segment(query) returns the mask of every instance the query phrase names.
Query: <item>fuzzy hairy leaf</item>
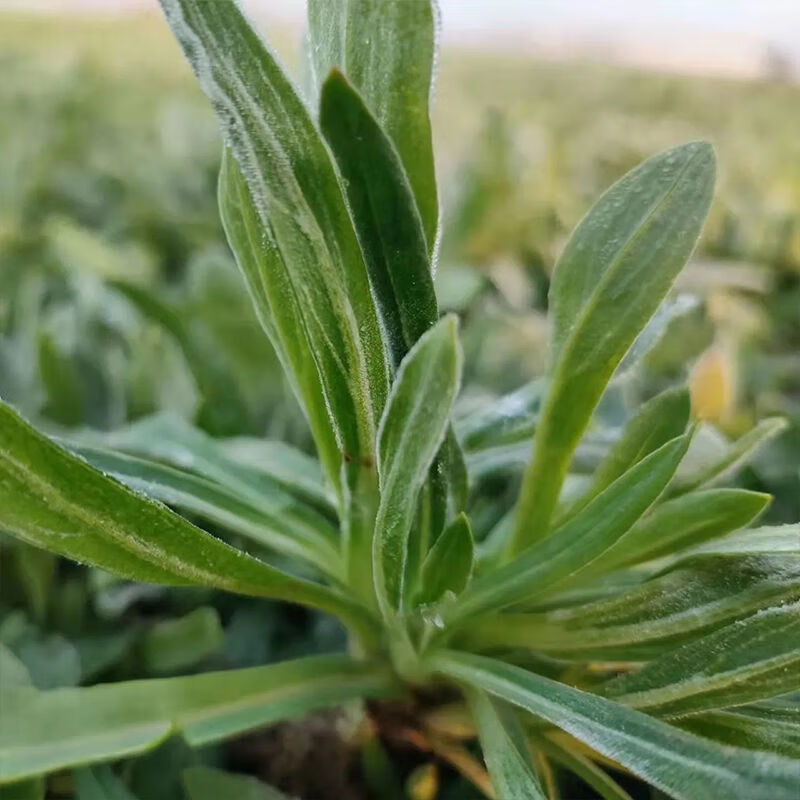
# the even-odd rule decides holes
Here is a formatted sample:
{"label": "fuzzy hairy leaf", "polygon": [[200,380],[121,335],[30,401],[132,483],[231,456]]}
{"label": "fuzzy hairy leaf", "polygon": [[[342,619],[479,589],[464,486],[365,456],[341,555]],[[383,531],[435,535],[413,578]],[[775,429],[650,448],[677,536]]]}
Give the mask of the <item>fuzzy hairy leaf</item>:
{"label": "fuzzy hairy leaf", "polygon": [[549,537],[530,548],[508,564],[488,572],[474,580],[445,616],[449,625],[462,624],[471,617],[508,606],[544,592],[588,565],[616,542],[654,502],[669,482],[690,441],[687,434],[669,442],[639,462],[613,483],[578,514],[568,521]]}
{"label": "fuzzy hairy leaf", "polygon": [[550,722],[678,800],[696,800],[700,797],[724,797],[733,800],[795,800],[797,787],[800,783],[800,762],[768,754],[723,747],[614,702],[570,687],[497,660],[465,653],[445,651],[430,657],[431,668],[453,680],[473,686]]}
{"label": "fuzzy hairy leaf", "polygon": [[608,570],[657,558],[742,528],[749,524],[764,510],[771,500],[771,495],[735,489],[712,489],[690,493],[659,504],[643,518],[611,549],[592,566],[593,571]]}
{"label": "fuzzy hairy leaf", "polygon": [[351,601],[318,584],[292,577],[227,545],[162,506],[134,492],[106,476],[34,430],[7,405],[0,403],[0,527],[29,543],[134,580],[171,585],[206,585],[234,592],[298,602],[364,621],[363,612]]}
{"label": "fuzzy hairy leaf", "polygon": [[482,750],[497,798],[508,800],[546,800],[546,796],[531,762],[529,749],[522,730],[513,710],[479,689],[469,689],[466,693],[470,708],[477,728]]}
{"label": "fuzzy hairy leaf", "polygon": [[651,158],[625,176],[602,197],[577,227],[556,266],[550,292],[550,307],[553,321],[550,355],[550,383],[534,441],[534,457],[524,476],[512,549],[517,551],[546,536],[571,457],[613,372],[646,323],[652,317],[696,244],[713,193],[715,161],[711,146],[702,142],[688,144]]}
{"label": "fuzzy hairy leaf", "polygon": [[406,357],[400,367],[380,425],[378,445],[378,464],[381,498],[376,518],[373,545],[374,570],[379,601],[385,615],[399,607],[404,591],[408,536],[415,512],[417,497],[447,430],[454,401],[460,385],[461,357],[456,318],[447,316],[421,338]]}
{"label": "fuzzy hairy leaf", "polygon": [[730,622],[771,606],[800,600],[800,553],[778,553],[737,556],[697,556],[638,586],[609,598],[538,614],[509,614],[477,623],[470,628],[470,642],[473,646],[490,647],[499,645],[529,647],[570,658],[594,658],[606,660],[639,660],[659,654]]}
{"label": "fuzzy hairy leaf", "polygon": [[696,734],[733,746],[775,753],[800,760],[800,702],[786,698],[728,709],[707,712],[676,720],[676,724]]}
{"label": "fuzzy hairy leaf", "polygon": [[437,237],[439,214],[430,119],[428,106],[434,74],[436,21],[433,3],[428,0],[398,3],[393,0],[309,0],[308,11],[312,65],[316,85],[320,88],[333,68],[341,70],[365,100],[367,106],[394,144],[407,174],[421,218],[429,252],[433,253]]}
{"label": "fuzzy hairy leaf", "polygon": [[134,490],[154,499],[209,520],[274,551],[302,559],[328,575],[341,576],[341,562],[336,543],[337,531],[329,521],[288,494],[273,487],[262,493],[242,491],[242,484],[237,483],[235,489],[230,488],[234,482],[222,485],[212,480],[162,464],[107,450],[81,446],[70,448],[98,469]]}
{"label": "fuzzy hairy leaf", "polygon": [[620,702],[663,716],[677,716],[765,699],[789,692],[800,690],[800,603],[791,603],[762,610],[751,616],[727,625],[660,657],[634,672],[619,676],[605,685],[602,693]]}
{"label": "fuzzy hairy leaf", "polygon": [[4,713],[0,719],[0,784],[70,766],[113,760],[150,749],[173,733],[180,732],[190,745],[198,746],[278,721],[357,698],[385,696],[391,693],[391,681],[385,673],[369,665],[357,663],[344,656],[319,656],[263,667],[180,677],[37,692],[29,689],[0,689]]}
{"label": "fuzzy hairy leaf", "polygon": [[[234,155],[263,228],[272,232],[257,239],[276,244],[284,269],[276,281],[296,298],[301,320],[318,372],[334,432],[347,464],[349,482],[358,480],[364,458],[372,459],[376,424],[382,411],[388,388],[388,373],[380,327],[361,251],[331,158],[307,110],[273,56],[233,2],[206,3],[195,0],[160,0],[165,16],[218,115],[226,142]],[[271,305],[281,302],[282,294],[269,285],[272,275],[259,273]],[[296,330],[287,330],[281,340],[296,334]]]}

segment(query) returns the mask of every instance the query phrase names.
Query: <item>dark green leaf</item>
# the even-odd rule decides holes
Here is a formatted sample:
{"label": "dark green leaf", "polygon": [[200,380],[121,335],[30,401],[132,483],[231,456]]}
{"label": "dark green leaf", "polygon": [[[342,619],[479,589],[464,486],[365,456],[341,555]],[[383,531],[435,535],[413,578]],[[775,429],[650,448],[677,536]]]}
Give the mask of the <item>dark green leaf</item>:
{"label": "dark green leaf", "polygon": [[429,252],[433,253],[436,243],[439,213],[428,104],[432,89],[435,55],[435,13],[431,0],[398,3],[393,0],[310,0],[308,13],[311,42],[310,52],[317,86],[321,86],[333,68],[339,68],[364,98],[368,107],[396,147],[410,182],[423,225]]}
{"label": "dark green leaf", "polygon": [[427,604],[436,602],[449,592],[455,595],[460,594],[468,583],[472,573],[474,554],[474,545],[472,533],[467,517],[462,513],[446,528],[433,545],[423,563],[419,583],[419,591],[416,598],[417,604]]}
{"label": "dark green leaf", "polygon": [[219,616],[215,609],[206,606],[198,608],[181,618],[159,622],[147,631],[141,642],[141,650],[145,668],[151,673],[168,673],[187,669],[218,651],[223,643],[224,636]]}
{"label": "dark green leaf", "polygon": [[88,767],[76,770],[73,774],[75,794],[75,800],[136,800],[136,798],[110,768],[101,766],[92,768]]}
{"label": "dark green leaf", "polygon": [[189,800],[288,800],[286,796],[254,778],[243,775],[238,775],[204,767],[192,767],[183,771],[183,781]]}

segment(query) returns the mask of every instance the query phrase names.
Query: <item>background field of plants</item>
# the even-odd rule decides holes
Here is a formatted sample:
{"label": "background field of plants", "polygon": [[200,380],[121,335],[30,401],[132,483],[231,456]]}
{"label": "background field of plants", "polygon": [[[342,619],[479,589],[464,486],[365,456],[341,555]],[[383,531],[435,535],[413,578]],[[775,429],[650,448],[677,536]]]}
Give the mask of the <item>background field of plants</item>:
{"label": "background field of plants", "polygon": [[[215,198],[220,149],[216,123],[160,18],[82,22],[3,15],[0,36],[0,395],[54,434],[85,427],[106,432],[159,411],[185,418],[243,454],[263,435],[311,447],[304,424],[253,311],[223,237]],[[541,372],[546,336],[546,299],[550,271],[567,234],[603,189],[647,155],[691,138],[708,138],[718,148],[719,191],[699,250],[679,285],[687,312],[648,358],[647,373],[623,391],[617,402],[650,396],[690,360],[695,407],[716,426],[714,436],[740,436],[766,415],[785,414],[791,425],[738,480],[776,495],[765,521],[796,521],[800,510],[800,86],[646,74],[593,64],[560,64],[447,51],[441,59],[434,123],[445,219],[437,278],[442,305],[463,314],[466,357],[464,407],[474,398],[506,392]],[[263,602],[214,593],[136,585],[75,566],[3,537],[0,531],[0,641],[14,653],[40,688],[249,665],[343,646],[342,632],[328,619]],[[302,772],[312,781],[342,781],[341,797],[347,797],[346,774],[301,768],[324,748],[337,748],[328,728],[289,726],[228,745],[242,770],[269,769],[261,776],[294,791],[314,793],[313,786],[290,784]],[[141,798],[181,798],[180,773],[191,764],[230,761],[230,753],[195,753],[173,740],[130,766],[131,783]],[[298,58],[292,41],[279,33],[276,39],[289,64]],[[456,798],[467,790],[444,779]],[[615,408],[604,411],[613,425]]]}

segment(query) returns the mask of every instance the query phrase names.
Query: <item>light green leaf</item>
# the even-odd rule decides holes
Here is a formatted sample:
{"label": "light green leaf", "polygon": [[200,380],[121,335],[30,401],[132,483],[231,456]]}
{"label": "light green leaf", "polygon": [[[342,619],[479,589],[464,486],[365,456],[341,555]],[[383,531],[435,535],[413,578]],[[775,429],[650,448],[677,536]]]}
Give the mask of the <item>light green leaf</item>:
{"label": "light green leaf", "polygon": [[529,750],[514,710],[493,698],[480,689],[467,689],[466,694],[477,729],[484,757],[496,796],[505,800],[547,800],[544,792],[531,762]]}
{"label": "light green leaf", "polygon": [[5,645],[0,643],[0,688],[15,686],[32,686],[32,681],[29,672],[22,661]]}
{"label": "light green leaf", "polygon": [[436,244],[439,214],[429,109],[434,70],[436,21],[433,3],[428,0],[398,3],[393,0],[311,0],[307,6],[311,43],[310,52],[316,85],[320,88],[333,68],[340,69],[365,100],[367,106],[395,145],[408,177],[422,221],[429,252],[433,253]]}
{"label": "light green leaf", "polygon": [[770,418],[762,421],[728,447],[723,453],[720,458],[690,474],[678,476],[670,490],[674,494],[681,494],[720,483],[747,462],[760,447],[785,430],[787,423],[784,418]]}
{"label": "light green leaf", "polygon": [[291,496],[271,485],[267,485],[264,492],[251,491],[243,482],[234,483],[235,473],[225,473],[226,485],[158,463],[111,451],[82,446],[72,446],[72,450],[83,457],[93,466],[137,492],[208,520],[277,552],[302,559],[328,575],[341,578],[342,567],[337,545],[337,531],[329,521]]}
{"label": "light green leaf", "polygon": [[406,357],[400,367],[379,428],[378,458],[381,498],[376,518],[373,545],[374,570],[379,601],[385,616],[398,609],[404,592],[408,536],[415,513],[417,497],[446,433],[454,400],[460,386],[461,360],[456,317],[446,316],[421,338]]}
{"label": "light green leaf", "polygon": [[449,592],[455,595],[460,594],[468,583],[472,572],[474,556],[474,545],[472,532],[467,518],[462,512],[444,531],[438,538],[425,559],[422,566],[416,603],[422,605],[436,602]]}
{"label": "light green leaf", "polygon": [[173,733],[181,733],[190,745],[198,746],[318,709],[356,699],[391,695],[391,679],[382,671],[342,656],[319,656],[269,666],[184,677],[99,685],[90,688],[62,689],[40,692],[26,688],[0,690],[3,712],[0,721],[0,784],[68,767],[118,759],[148,750]]}
{"label": "light green leaf", "polygon": [[636,671],[615,678],[603,686],[603,694],[625,704],[663,716],[677,716],[765,699],[800,689],[800,602],[764,609],[749,617],[729,624],[660,657]]}
{"label": "light green leaf", "polygon": [[141,651],[144,664],[149,673],[169,673],[187,669],[218,651],[223,643],[224,636],[219,616],[214,608],[205,606],[198,608],[182,617],[157,623],[146,632],[141,643]]}
{"label": "light green leaf", "polygon": [[611,376],[625,354],[662,301],[695,245],[712,197],[715,168],[714,153],[709,144],[700,142],[688,144],[651,158],[625,176],[602,197],[575,230],[556,267],[550,291],[550,306],[553,323],[550,353],[550,383],[534,441],[534,457],[524,477],[512,550],[517,551],[546,536],[571,457]]}
{"label": "light green leaf", "polygon": [[[282,290],[289,289],[296,301],[343,457],[348,456],[346,467],[350,484],[358,483],[365,459],[372,460],[376,426],[387,395],[388,373],[381,332],[363,258],[331,158],[306,108],[279,65],[234,2],[208,3],[191,0],[160,0],[166,18],[217,112],[226,141],[234,154],[262,226],[262,235],[255,239],[264,246],[277,245],[284,268],[278,277],[259,272],[271,307],[284,300]],[[282,342],[297,330],[278,330]]]}
{"label": "light green leaf", "polygon": [[445,614],[445,621],[450,626],[461,625],[474,616],[496,610],[545,592],[591,563],[616,542],[636,521],[659,496],[672,476],[689,443],[689,436],[685,435],[669,442],[636,464],[581,511],[550,536],[529,549],[508,564],[483,574],[472,582],[458,601]]}
{"label": "light green leaf", "polygon": [[284,794],[252,777],[228,773],[218,770],[205,767],[191,767],[183,771],[183,783],[189,800],[288,800]]}
{"label": "light green leaf", "polygon": [[729,709],[707,712],[676,720],[675,724],[693,733],[733,746],[775,753],[800,760],[800,702],[787,698]]}
{"label": "light green leaf", "polygon": [[734,557],[699,556],[617,596],[539,614],[509,614],[472,624],[469,633],[472,646],[491,647],[496,645],[529,647],[570,658],[594,658],[608,660],[641,660],[661,653],[729,622],[777,604],[800,600],[800,553],[779,553]]}
{"label": "light green leaf", "polygon": [[599,752],[678,800],[696,800],[701,797],[721,797],[732,800],[796,800],[796,791],[800,781],[800,762],[769,754],[724,747],[687,733],[658,720],[609,700],[570,687],[505,663],[472,654],[445,651],[430,657],[430,668],[451,679],[480,689],[500,699],[524,709],[566,731]]}
{"label": "light green leaf", "polygon": [[363,612],[351,601],[318,584],[295,578],[228,546],[157,503],[136,494],[74,456],[31,428],[7,405],[0,403],[0,526],[29,543],[134,580],[171,585],[206,585],[234,592],[281,599],[309,605],[367,623]]}
{"label": "light green leaf", "polygon": [[690,399],[687,388],[681,387],[663,392],[644,404],[626,426],[621,438],[612,446],[593,474],[592,481],[588,490],[575,505],[568,508],[571,516],[583,507],[635,464],[670,440],[683,434],[689,421]]}
{"label": "light green leaf", "polygon": [[712,489],[691,493],[659,504],[639,522],[592,566],[592,572],[604,571],[661,557],[691,545],[715,538],[746,526],[765,509],[771,500],[771,495],[735,489]]}
{"label": "light green leaf", "polygon": [[75,800],[136,800],[136,798],[110,768],[102,766],[100,767],[87,767],[73,771]]}
{"label": "light green leaf", "polygon": [[731,557],[753,555],[772,555],[783,553],[796,556],[800,554],[800,523],[775,526],[766,526],[738,532],[700,545],[679,555],[679,560],[692,560],[699,556],[714,555]]}
{"label": "light green leaf", "polygon": [[410,348],[438,320],[438,310],[424,232],[412,191],[400,160],[391,142],[362,100],[340,72],[334,71],[323,84],[320,103],[320,125],[339,165],[357,232],[394,362],[396,367]]}

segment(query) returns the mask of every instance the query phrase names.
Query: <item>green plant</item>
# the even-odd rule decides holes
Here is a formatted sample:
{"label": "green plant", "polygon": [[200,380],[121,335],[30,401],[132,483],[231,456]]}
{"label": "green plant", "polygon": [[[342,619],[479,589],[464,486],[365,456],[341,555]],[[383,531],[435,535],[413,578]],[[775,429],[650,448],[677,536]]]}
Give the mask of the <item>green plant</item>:
{"label": "green plant", "polygon": [[[715,485],[780,426],[769,420],[711,461],[697,448],[686,389],[672,388],[645,403],[575,493],[565,493],[570,465],[614,373],[652,337],[652,318],[696,243],[713,191],[714,155],[706,143],[692,143],[651,158],[610,189],[580,223],[561,257],[552,284],[550,364],[545,380],[453,426],[462,363],[455,316],[439,317],[432,276],[439,219],[427,103],[434,60],[434,12],[429,2],[315,0],[309,4],[309,105],[320,110],[315,119],[233,1],[161,0],[168,20],[219,115],[226,143],[219,189],[223,223],[261,321],[304,408],[320,463],[275,442],[244,456],[188,426],[157,417],[101,439],[57,443],[34,430],[9,405],[0,405],[0,527],[28,543],[137,581],[214,588],[305,605],[337,616],[349,630],[350,652],[243,670],[45,691],[33,689],[7,652],[0,680],[0,782],[28,781],[32,796],[41,790],[37,775],[142,753],[175,732],[197,746],[321,708],[366,698],[374,730],[387,735],[396,721],[386,702],[401,702],[404,728],[487,793],[502,799],[546,797],[552,790],[553,764],[575,774],[604,798],[628,796],[605,768],[627,771],[676,798],[794,799],[800,779],[800,723],[796,698],[780,696],[800,689],[800,527],[743,530],[769,502],[765,495]],[[515,508],[482,542],[472,541],[465,448],[504,449],[536,432]],[[278,567],[224,543],[154,500],[161,501],[269,548],[281,559]],[[114,774],[96,770],[75,779],[112,786]],[[478,738],[491,782],[468,748]]]}

